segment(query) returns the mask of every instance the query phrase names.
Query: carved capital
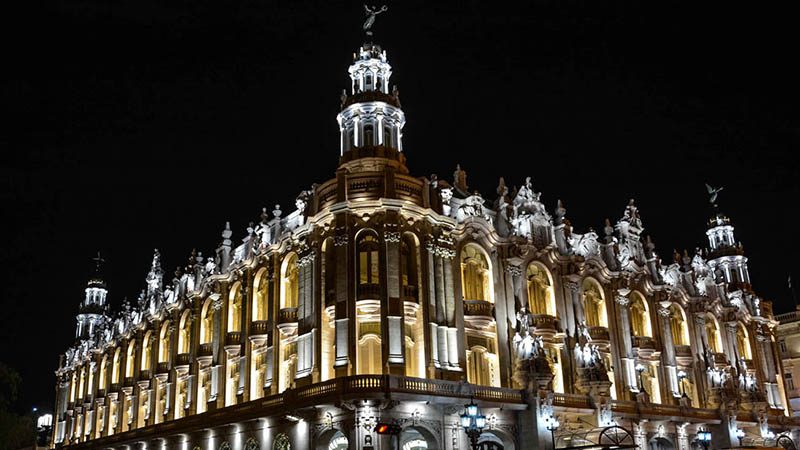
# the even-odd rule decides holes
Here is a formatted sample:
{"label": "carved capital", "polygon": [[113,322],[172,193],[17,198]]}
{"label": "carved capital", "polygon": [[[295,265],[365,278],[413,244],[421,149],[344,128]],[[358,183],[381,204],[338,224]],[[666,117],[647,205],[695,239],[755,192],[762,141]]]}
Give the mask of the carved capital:
{"label": "carved capital", "polygon": [[384,234],[384,240],[388,243],[399,243],[401,239],[401,235],[400,232],[396,231],[386,231]]}
{"label": "carved capital", "polygon": [[333,237],[334,242],[334,246],[338,247],[339,246],[345,246],[348,244],[349,240],[349,236],[346,234],[338,234]]}
{"label": "carved capital", "polygon": [[564,285],[572,292],[574,293],[578,293],[580,288],[580,284],[578,282],[569,280],[571,281],[566,281]]}
{"label": "carved capital", "polygon": [[505,269],[506,272],[513,277],[520,277],[522,274],[522,270],[520,266],[516,265],[507,265]]}
{"label": "carved capital", "polygon": [[627,297],[619,294],[615,296],[615,302],[621,306],[624,307],[628,306],[630,303],[630,299]]}
{"label": "carved capital", "polygon": [[670,312],[668,308],[658,308],[657,312],[659,316],[663,317],[664,318],[669,318],[670,314]]}
{"label": "carved capital", "polygon": [[694,318],[695,323],[699,325],[705,325],[706,321],[705,316],[700,315],[696,315]]}

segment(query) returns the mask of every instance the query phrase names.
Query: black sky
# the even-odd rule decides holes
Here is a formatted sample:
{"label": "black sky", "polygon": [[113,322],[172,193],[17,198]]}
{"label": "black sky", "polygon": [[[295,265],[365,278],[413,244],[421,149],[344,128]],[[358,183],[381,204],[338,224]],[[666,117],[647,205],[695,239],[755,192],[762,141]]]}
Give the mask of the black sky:
{"label": "black sky", "polygon": [[[66,349],[74,336],[74,318],[90,269],[90,257],[99,249],[106,256],[111,303],[135,298],[143,285],[154,247],[160,248],[168,271],[183,263],[193,247],[207,254],[218,244],[225,221],[230,220],[238,242],[248,222],[257,220],[262,206],[290,205],[299,191],[333,176],[338,157],[337,114],[340,91],[349,85],[346,69],[361,41],[363,10],[359,2],[174,0],[63,0],[6,17],[2,101],[10,115],[0,127],[3,226],[1,360],[20,370],[24,380],[23,406],[50,406],[58,354]],[[619,218],[629,197],[636,198],[646,228],[666,263],[674,250],[706,245],[705,224],[709,214],[703,182],[726,186],[719,199],[746,248],[755,288],[782,312],[794,307],[785,280],[792,270],[799,278],[795,216],[800,172],[792,154],[800,145],[794,15],[762,4],[731,2],[545,1],[511,2],[392,1],[375,26],[376,39],[388,52],[407,118],[404,145],[412,173],[450,178],[457,162],[468,172],[468,183],[492,200],[500,175],[512,186],[530,176],[549,209],[561,197],[577,233]]]}

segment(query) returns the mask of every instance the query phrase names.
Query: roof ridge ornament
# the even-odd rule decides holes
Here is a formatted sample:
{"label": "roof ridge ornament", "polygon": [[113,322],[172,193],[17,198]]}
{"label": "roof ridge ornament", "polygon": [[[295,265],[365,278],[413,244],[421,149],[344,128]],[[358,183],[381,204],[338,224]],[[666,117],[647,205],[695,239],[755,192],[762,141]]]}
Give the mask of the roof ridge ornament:
{"label": "roof ridge ornament", "polygon": [[380,9],[373,5],[371,7],[364,4],[366,19],[362,27],[365,32],[367,36],[371,37],[373,34],[371,29],[375,21],[376,16],[388,10],[388,8],[386,5],[382,5]]}

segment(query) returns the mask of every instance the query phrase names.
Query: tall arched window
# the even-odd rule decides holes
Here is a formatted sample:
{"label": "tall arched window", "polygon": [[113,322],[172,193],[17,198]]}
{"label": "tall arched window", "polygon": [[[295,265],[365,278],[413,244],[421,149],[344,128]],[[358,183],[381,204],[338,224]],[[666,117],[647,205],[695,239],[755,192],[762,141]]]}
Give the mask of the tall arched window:
{"label": "tall arched window", "polygon": [[400,254],[401,262],[401,282],[404,287],[409,286],[416,288],[417,286],[417,247],[416,242],[413,236],[407,234],[402,237]]}
{"label": "tall arched window", "polygon": [[721,336],[720,334],[719,327],[715,318],[711,315],[707,315],[705,323],[706,334],[708,341],[708,343],[712,351],[718,353],[722,352]]}
{"label": "tall arched window", "polygon": [[86,372],[84,367],[81,367],[80,372],[79,381],[79,385],[78,389],[77,396],[80,399],[84,397],[85,379],[86,378],[85,373]]}
{"label": "tall arched window", "polygon": [[557,315],[553,288],[548,271],[542,266],[532,262],[528,267],[527,272],[527,287],[529,310],[534,314],[543,314],[555,317]]}
{"label": "tall arched window", "polygon": [[749,341],[749,336],[747,331],[742,323],[739,323],[736,330],[736,341],[739,357],[750,360],[752,357],[751,349]]}
{"label": "tall arched window", "polygon": [[372,285],[377,286],[380,284],[379,255],[379,243],[377,237],[371,232],[363,234],[359,239],[358,244],[358,263],[359,285]]}
{"label": "tall arched window", "polygon": [[125,378],[130,378],[134,377],[135,361],[136,349],[135,340],[132,339],[128,345],[126,356],[125,373]]}
{"label": "tall arched window", "polygon": [[148,331],[145,335],[142,342],[142,355],[140,365],[140,370],[151,370],[152,352],[152,332]]}
{"label": "tall arched window", "polygon": [[229,293],[228,302],[227,332],[236,332],[241,331],[242,294],[241,284],[237,282],[233,286]]}
{"label": "tall arched window", "polygon": [[608,327],[608,322],[605,301],[603,293],[599,283],[592,279],[588,278],[583,281],[583,302],[586,324],[591,327],[594,326]]}
{"label": "tall arched window", "polygon": [[70,378],[70,395],[69,393],[70,402],[75,402],[76,398],[77,390],[77,377],[76,372],[73,371]]}
{"label": "tall arched window", "polygon": [[207,344],[212,342],[213,336],[213,330],[214,310],[211,299],[207,299],[202,309],[201,314],[200,344]]}
{"label": "tall arched window", "polygon": [[635,336],[645,336],[652,337],[652,331],[647,303],[644,297],[638,292],[631,293],[630,311],[631,327],[632,331]]}
{"label": "tall arched window", "polygon": [[168,321],[162,325],[160,333],[159,340],[158,363],[169,362],[170,350],[170,335],[169,328],[170,322]]}
{"label": "tall arched window", "polygon": [[299,285],[297,261],[298,259],[296,253],[290,253],[283,261],[281,273],[281,309],[288,308],[295,308],[298,306],[299,294]]}
{"label": "tall arched window", "polygon": [[672,304],[669,308],[669,316],[671,332],[674,345],[689,345],[689,332],[688,327],[683,309],[678,304]]}
{"label": "tall arched window", "polygon": [[184,354],[188,354],[190,352],[191,338],[191,328],[190,313],[187,309],[183,314],[180,320],[179,332],[178,339],[178,353]]}
{"label": "tall arched window", "polygon": [[253,289],[254,289],[253,308],[252,314],[253,320],[262,321],[268,319],[268,273],[266,268],[262,268],[257,273],[255,277]]}
{"label": "tall arched window", "polygon": [[106,389],[107,378],[108,362],[108,357],[104,354],[100,364],[99,377],[99,382],[98,389]]}
{"label": "tall arched window", "polygon": [[474,244],[467,244],[461,252],[461,258],[462,292],[464,300],[481,300],[493,303],[492,277],[487,257],[481,248]]}
{"label": "tall arched window", "polygon": [[114,354],[112,366],[112,383],[117,384],[120,382],[120,378],[121,368],[120,366],[121,362],[121,350],[118,346]]}

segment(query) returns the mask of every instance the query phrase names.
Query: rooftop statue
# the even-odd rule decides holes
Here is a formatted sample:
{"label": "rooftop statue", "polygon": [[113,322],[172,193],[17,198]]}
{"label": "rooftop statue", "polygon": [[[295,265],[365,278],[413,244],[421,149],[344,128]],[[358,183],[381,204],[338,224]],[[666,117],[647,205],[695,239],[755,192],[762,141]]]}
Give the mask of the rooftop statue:
{"label": "rooftop statue", "polygon": [[365,4],[364,7],[367,18],[363,24],[363,28],[370,37],[372,35],[371,28],[375,21],[376,16],[388,10],[388,6],[384,5],[379,9],[374,6],[370,7]]}

